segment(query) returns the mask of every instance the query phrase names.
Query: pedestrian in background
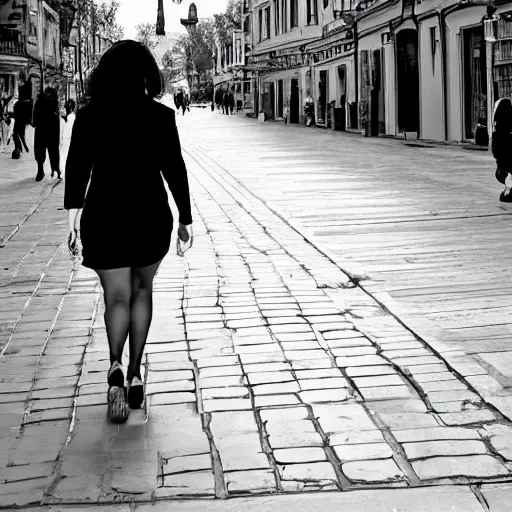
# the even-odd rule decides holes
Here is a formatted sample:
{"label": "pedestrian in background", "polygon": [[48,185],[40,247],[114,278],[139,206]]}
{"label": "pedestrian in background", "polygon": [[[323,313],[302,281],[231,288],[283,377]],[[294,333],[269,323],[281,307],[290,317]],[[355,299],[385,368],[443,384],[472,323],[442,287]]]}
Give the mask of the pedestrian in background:
{"label": "pedestrian in background", "polygon": [[[129,408],[140,408],[144,397],[141,369],[142,358],[152,318],[152,290],[154,277],[170,246],[173,220],[162,176],[168,184],[179,210],[178,238],[185,243],[191,238],[187,227],[192,221],[187,172],[183,159],[173,110],[154,100],[162,91],[162,79],[157,63],[148,48],[135,41],[125,40],[114,44],[103,54],[91,77],[89,94],[92,101],[77,112],[66,167],[64,207],[69,210],[69,246],[72,253],[80,232],[83,251],[83,265],[96,271],[103,287],[105,308],[104,316],[110,353],[110,368],[108,372],[108,418],[120,423],[128,418]],[[140,133],[138,143],[126,151],[126,143],[132,139],[132,122],[134,105],[140,119],[144,120],[146,128]],[[129,358],[126,395],[122,356],[127,337],[129,337]]]}
{"label": "pedestrian in background", "polygon": [[493,116],[494,128],[492,136],[492,152],[497,164],[495,176],[498,181],[505,185],[505,189],[500,196],[500,201],[505,202],[512,202],[512,108],[512,104],[509,98],[502,98],[496,102]]}
{"label": "pedestrian in background", "polygon": [[57,178],[61,180],[60,158],[61,124],[57,91],[52,87],[47,87],[37,100],[34,107],[34,117],[33,124],[35,128],[34,139],[34,151],[38,169],[35,181],[40,181],[45,177],[44,166],[47,151],[49,157],[51,169],[51,178],[57,173]]}
{"label": "pedestrian in background", "polygon": [[27,100],[19,100],[14,104],[13,114],[14,118],[13,137],[15,148],[12,154],[12,159],[19,159],[24,149],[26,153],[29,153],[29,149],[25,137],[27,124],[30,124],[31,116],[31,102]]}
{"label": "pedestrian in background", "polygon": [[229,91],[227,88],[226,90],[223,97],[223,110],[226,115],[229,115],[230,101]]}

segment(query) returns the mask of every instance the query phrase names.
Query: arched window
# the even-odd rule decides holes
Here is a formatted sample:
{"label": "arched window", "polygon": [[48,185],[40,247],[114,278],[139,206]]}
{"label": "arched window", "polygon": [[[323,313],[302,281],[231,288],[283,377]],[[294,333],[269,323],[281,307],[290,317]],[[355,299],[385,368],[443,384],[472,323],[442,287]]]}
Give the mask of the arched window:
{"label": "arched window", "polygon": [[328,7],[329,3],[329,0],[323,0],[323,3],[324,9]]}

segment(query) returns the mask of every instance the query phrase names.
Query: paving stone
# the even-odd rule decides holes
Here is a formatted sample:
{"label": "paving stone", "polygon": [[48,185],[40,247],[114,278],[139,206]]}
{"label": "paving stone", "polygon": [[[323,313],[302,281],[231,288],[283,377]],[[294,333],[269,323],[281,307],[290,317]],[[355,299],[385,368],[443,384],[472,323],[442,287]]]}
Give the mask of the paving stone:
{"label": "paving stone", "polygon": [[440,402],[459,401],[472,400],[479,401],[480,397],[476,394],[466,389],[465,390],[443,391],[436,391],[428,392],[429,399],[433,402]]}
{"label": "paving stone", "polygon": [[314,350],[286,350],[285,354],[288,360],[292,361],[292,362],[300,360],[305,360],[310,361],[316,359],[322,360],[326,358],[326,354],[324,350],[318,349]]}
{"label": "paving stone", "polygon": [[480,410],[466,411],[458,413],[443,413],[438,415],[441,421],[448,426],[465,425],[482,422],[487,422],[492,421],[496,419],[494,414],[491,410],[487,409],[482,409]]}
{"label": "paving stone", "polygon": [[[454,378],[450,380],[446,380],[427,382],[422,383],[421,386],[425,392],[427,392],[429,395],[433,392],[438,392],[461,391],[468,391],[467,385]],[[440,401],[439,399],[435,401]]]}
{"label": "paving stone", "polygon": [[416,396],[407,386],[383,386],[381,387],[377,387],[361,388],[360,392],[364,399],[368,401],[373,400],[385,400],[401,398],[406,398]]}
{"label": "paving stone", "polygon": [[332,446],[343,445],[375,443],[381,443],[385,442],[382,434],[379,430],[376,429],[372,430],[350,431],[339,431],[329,434],[329,444]]}
{"label": "paving stone", "polygon": [[448,369],[446,365],[442,363],[433,364],[407,365],[409,371],[415,376],[422,374],[443,373],[443,374],[448,372]]}
{"label": "paving stone", "polygon": [[200,388],[204,389],[209,388],[217,388],[237,386],[244,386],[246,383],[245,377],[236,375],[237,376],[225,376],[202,378],[199,379],[199,384]]}
{"label": "paving stone", "polygon": [[396,370],[392,366],[388,365],[375,365],[377,366],[372,366],[350,367],[346,368],[346,372],[349,377],[371,376],[390,375],[396,375]]}
{"label": "paving stone", "polygon": [[253,494],[260,493],[269,493],[276,490],[276,483],[275,476],[272,470],[257,470],[253,471],[250,470],[246,471],[235,471],[223,474],[227,490],[229,494],[249,493]]}
{"label": "paving stone", "polygon": [[145,390],[146,395],[149,396],[156,394],[174,392],[178,392],[195,391],[195,385],[193,381],[185,380],[187,381],[181,381],[159,382],[146,385]]}
{"label": "paving stone", "polygon": [[326,455],[322,447],[302,447],[301,448],[297,448],[275,449],[273,452],[275,459],[279,464],[292,464],[308,462],[321,462],[326,460]]}
{"label": "paving stone", "polygon": [[260,410],[260,414],[262,421],[267,422],[277,421],[278,422],[287,422],[300,420],[304,420],[308,418],[308,409],[303,406],[298,407],[277,408],[267,409]]}
{"label": "paving stone", "polygon": [[201,369],[199,373],[200,381],[206,378],[210,378],[232,376],[242,376],[242,370],[240,366],[232,366],[220,367],[215,367],[205,368]]}
{"label": "paving stone", "polygon": [[332,402],[340,402],[348,400],[352,398],[352,394],[350,390],[346,389],[325,389],[327,390],[322,390],[302,391],[298,394],[303,402],[311,404],[315,403]]}
{"label": "paving stone", "polygon": [[340,461],[342,462],[362,460],[385,459],[392,457],[393,453],[390,447],[384,443],[372,443],[370,444],[354,444],[346,446],[335,446],[334,450]]}
{"label": "paving stone", "polygon": [[397,430],[392,432],[397,441],[401,443],[443,440],[480,440],[481,437],[476,429],[441,427],[435,427],[431,428],[406,430]]}
{"label": "paving stone", "polygon": [[210,452],[205,454],[192,455],[183,457],[175,457],[167,459],[163,462],[163,475],[167,475],[194,471],[211,470],[212,465]]}
{"label": "paving stone", "polygon": [[479,441],[473,441],[465,440],[461,441],[449,440],[440,440],[438,441],[431,441],[415,443],[405,443],[404,446],[405,451],[409,459],[415,459],[436,456],[453,456],[462,455],[485,454],[488,452],[483,442]]}
{"label": "paving stone", "polygon": [[346,432],[356,432],[362,430],[372,430],[376,428],[363,407],[359,404],[347,403],[342,404],[313,404],[313,412],[325,433]]}
{"label": "paving stone", "polygon": [[333,365],[331,361],[328,357],[325,357],[321,359],[305,360],[292,360],[291,362],[293,370],[302,370],[323,369],[327,369],[332,368]]}
{"label": "paving stone", "polygon": [[181,474],[169,475],[164,478],[164,485],[155,490],[155,497],[160,498],[179,496],[214,496],[214,477],[212,472],[191,472]]}
{"label": "paving stone", "polygon": [[161,382],[174,381],[193,380],[194,376],[193,372],[189,370],[184,370],[180,371],[150,371],[148,375],[147,382],[148,384],[152,383]]}
{"label": "paving stone", "polygon": [[218,399],[204,400],[203,402],[204,412],[226,411],[247,410],[252,410],[252,405],[250,399],[240,398],[230,398],[226,399]]}
{"label": "paving stone", "polygon": [[333,377],[340,377],[341,375],[339,368],[326,368],[324,369],[300,370],[296,370],[295,374],[298,380],[308,379],[321,379]]}
{"label": "paving stone", "polygon": [[279,471],[282,480],[289,481],[306,481],[306,482],[327,480],[338,481],[332,465],[327,462],[314,462],[310,463],[292,464],[279,466]]}
{"label": "paving stone", "polygon": [[491,512],[496,512],[505,511],[509,509],[512,496],[512,486],[509,484],[483,484],[480,489],[485,500]]}
{"label": "paving stone", "polygon": [[417,428],[439,427],[439,424],[434,416],[428,414],[418,413],[394,413],[392,414],[380,414],[381,419],[391,430],[405,430]]}
{"label": "paving stone", "polygon": [[273,383],[288,382],[295,381],[293,374],[289,371],[271,371],[273,372],[250,373],[249,376],[249,383],[254,386],[255,385],[267,383]]}
{"label": "paving stone", "polygon": [[349,383],[344,377],[339,376],[335,377],[316,379],[310,379],[300,380],[299,384],[302,391],[315,390],[331,389],[344,388],[349,388]]}
{"label": "paving stone", "polygon": [[394,480],[402,478],[403,475],[400,469],[392,459],[388,459],[384,460],[356,461],[342,464],[342,471],[351,481],[372,482],[378,482]]}
{"label": "paving stone", "polygon": [[282,448],[302,447],[313,446],[323,446],[322,439],[316,430],[313,424],[310,420],[297,420],[295,421],[282,421],[284,422],[275,421],[267,422],[265,426],[268,436],[268,442],[273,449]]}
{"label": "paving stone", "polygon": [[247,442],[240,441],[237,445],[231,444],[227,440],[225,444],[221,443],[216,443],[222,463],[223,471],[233,471],[256,470],[261,469],[263,470],[270,469],[270,464],[267,457],[263,452],[255,434],[254,436],[254,442]]}
{"label": "paving stone", "polygon": [[237,356],[231,356],[227,356],[217,357],[203,358],[197,360],[197,365],[199,369],[213,367],[217,367],[221,366],[223,367],[229,365],[238,365],[239,361]]}
{"label": "paving stone", "polygon": [[435,373],[424,373],[416,374],[414,378],[419,383],[428,383],[433,382],[450,381],[456,378],[454,376],[451,372],[437,372]]}
{"label": "paving stone", "polygon": [[363,377],[353,378],[354,382],[358,388],[376,387],[387,386],[399,386],[404,384],[404,381],[399,374],[392,374],[390,375],[385,375],[373,377]]}
{"label": "paving stone", "polygon": [[300,404],[298,397],[294,394],[282,394],[278,395],[263,395],[254,397],[255,407],[263,407],[277,406],[290,405],[296,405]]}
{"label": "paving stone", "polygon": [[363,355],[365,356],[341,357],[337,357],[336,362],[337,366],[341,368],[357,367],[366,366],[378,366],[386,364],[386,360],[380,356],[374,355]]}
{"label": "paving stone", "polygon": [[489,455],[470,455],[466,456],[451,457],[447,456],[441,457],[434,457],[424,460],[412,462],[414,470],[421,480],[454,477],[460,476],[473,477],[495,477],[509,474],[505,467],[494,458]]}
{"label": "paving stone", "polygon": [[252,386],[252,389],[255,395],[255,396],[268,395],[280,394],[289,393],[295,393],[300,390],[298,382],[283,382],[285,383],[267,384],[261,384],[256,386]]}
{"label": "paving stone", "polygon": [[170,393],[165,393],[152,395],[148,398],[152,406],[169,405],[175,404],[192,403],[196,402],[196,397],[195,393],[191,392],[174,392]]}

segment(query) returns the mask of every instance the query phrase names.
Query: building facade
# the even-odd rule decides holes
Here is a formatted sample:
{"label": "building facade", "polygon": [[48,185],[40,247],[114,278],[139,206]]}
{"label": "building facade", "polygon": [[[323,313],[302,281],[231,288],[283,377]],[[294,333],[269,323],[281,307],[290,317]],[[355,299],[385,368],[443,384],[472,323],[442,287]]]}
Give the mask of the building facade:
{"label": "building facade", "polygon": [[[368,136],[388,135],[444,141],[474,141],[477,124],[490,125],[493,99],[512,94],[512,50],[504,42],[495,44],[485,40],[484,23],[493,4],[479,0],[254,0],[251,6],[253,44],[247,56],[249,65],[258,75],[260,102],[258,110],[267,119],[282,119],[286,111],[296,110],[297,100],[301,106],[308,95],[314,102],[317,126],[361,130]],[[512,8],[510,4],[498,2],[495,18],[503,19]]]}

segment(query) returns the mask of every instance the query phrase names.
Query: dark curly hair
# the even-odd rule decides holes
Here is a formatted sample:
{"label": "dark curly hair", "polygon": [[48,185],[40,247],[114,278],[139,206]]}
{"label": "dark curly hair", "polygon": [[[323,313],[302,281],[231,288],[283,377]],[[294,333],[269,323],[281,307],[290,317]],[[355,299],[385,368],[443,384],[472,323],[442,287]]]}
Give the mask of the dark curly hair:
{"label": "dark curly hair", "polygon": [[90,97],[92,102],[102,101],[112,101],[120,98],[126,100],[136,97],[146,96],[152,99],[162,94],[163,83],[162,76],[154,57],[148,48],[140,42],[129,40],[123,40],[113,44],[101,57],[97,65],[93,71],[88,81],[86,95]]}

